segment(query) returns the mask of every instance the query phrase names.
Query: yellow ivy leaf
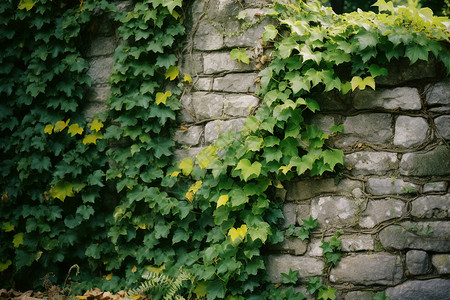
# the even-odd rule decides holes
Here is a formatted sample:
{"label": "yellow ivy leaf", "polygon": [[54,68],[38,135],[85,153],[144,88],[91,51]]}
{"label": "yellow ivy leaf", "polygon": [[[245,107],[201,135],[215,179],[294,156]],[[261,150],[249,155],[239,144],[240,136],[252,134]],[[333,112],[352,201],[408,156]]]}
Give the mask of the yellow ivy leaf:
{"label": "yellow ivy leaf", "polygon": [[168,91],[164,93],[160,92],[159,91],[156,95],[156,100],[155,100],[157,105],[159,105],[161,103],[165,104],[168,97],[170,97],[172,95],[171,91]]}
{"label": "yellow ivy leaf", "polygon": [[2,230],[5,232],[9,232],[14,231],[15,228],[16,227],[8,222],[6,222],[2,224]]}
{"label": "yellow ivy leaf", "polygon": [[79,127],[80,126],[76,123],[71,125],[70,124],[68,131],[69,135],[70,133],[72,137],[77,134],[80,134],[80,136],[83,132],[83,128]]}
{"label": "yellow ivy leaf", "polygon": [[65,129],[67,126],[70,120],[69,118],[68,120],[64,122],[65,121],[60,121],[56,122],[55,126],[54,127],[54,132],[59,132]]}
{"label": "yellow ivy leaf", "polygon": [[114,219],[116,223],[118,218],[118,217],[124,213],[124,210],[119,207],[116,207],[114,215]]}
{"label": "yellow ivy leaf", "polygon": [[92,144],[90,143],[96,144],[96,142],[98,139],[102,139],[102,134],[98,132],[96,132],[85,136],[83,139],[82,143],[85,144]]}
{"label": "yellow ivy leaf", "polygon": [[288,171],[289,172],[291,170],[292,166],[288,165],[289,166],[282,166],[278,169],[281,170],[284,175],[286,175]]}
{"label": "yellow ivy leaf", "polygon": [[44,133],[49,134],[49,135],[53,133],[53,128],[55,127],[51,124],[47,124],[44,129]]}
{"label": "yellow ivy leaf", "polygon": [[34,0],[21,0],[18,6],[18,9],[22,10],[25,9],[28,11],[34,7],[35,3],[35,2],[32,1]]}
{"label": "yellow ivy leaf", "polygon": [[351,81],[351,83],[352,91],[353,91],[357,88],[363,83],[363,79],[362,78],[358,76],[354,76]]}
{"label": "yellow ivy leaf", "polygon": [[2,272],[8,268],[12,263],[11,260],[8,260],[4,263],[0,263],[0,272]]}
{"label": "yellow ivy leaf", "polygon": [[135,273],[137,271],[137,267],[135,265],[132,269],[132,273]]}
{"label": "yellow ivy leaf", "polygon": [[100,131],[103,126],[104,126],[102,122],[96,119],[94,120],[90,123],[88,125],[92,131],[96,131],[96,132]]}
{"label": "yellow ivy leaf", "polygon": [[111,274],[107,275],[105,279],[108,281],[112,279],[113,275],[113,273],[109,273]]}
{"label": "yellow ivy leaf", "polygon": [[161,266],[162,267],[157,267],[150,265],[149,265],[145,267],[146,270],[153,273],[157,274],[162,272],[162,271],[166,269],[165,265]]}
{"label": "yellow ivy leaf", "polygon": [[177,177],[180,173],[180,171],[176,171],[172,172],[173,173],[169,176],[173,177]]}
{"label": "yellow ivy leaf", "polygon": [[16,233],[18,234],[14,235],[13,240],[14,247],[17,248],[21,245],[23,245],[23,233]]}
{"label": "yellow ivy leaf", "polygon": [[61,180],[50,188],[50,196],[53,198],[57,198],[64,202],[65,198],[68,197],[73,197],[74,195],[73,189],[74,185],[72,183]]}
{"label": "yellow ivy leaf", "polygon": [[180,164],[179,163],[179,168],[180,168],[184,176],[186,176],[190,175],[193,170],[193,160],[189,158],[184,158]]}
{"label": "yellow ivy leaf", "polygon": [[140,299],[141,296],[138,294],[132,294],[134,295],[130,295],[130,298],[134,299],[132,300],[136,300]]}
{"label": "yellow ivy leaf", "polygon": [[185,196],[190,202],[194,202],[193,201],[195,194],[200,188],[202,184],[202,181],[196,181],[195,183],[191,185],[188,191]]}
{"label": "yellow ivy leaf", "polygon": [[223,195],[219,197],[217,204],[217,208],[221,206],[226,204],[228,202],[229,198],[229,196],[227,195]]}
{"label": "yellow ivy leaf", "polygon": [[171,81],[174,80],[179,74],[179,70],[177,66],[170,66],[167,70],[165,74],[165,78],[167,79],[168,77]]}
{"label": "yellow ivy leaf", "polygon": [[184,72],[184,77],[183,81],[186,82],[191,83],[193,82],[192,78],[189,74],[185,73]]}
{"label": "yellow ivy leaf", "polygon": [[247,227],[248,226],[244,224],[242,225],[238,229],[234,228],[234,227],[229,230],[228,234],[231,238],[233,243],[236,239],[240,238],[244,239],[248,229]]}
{"label": "yellow ivy leaf", "polygon": [[177,21],[180,16],[180,14],[174,10],[173,10],[171,14]]}
{"label": "yellow ivy leaf", "polygon": [[284,187],[280,181],[279,180],[276,186],[275,184],[275,188],[281,189],[285,188]]}
{"label": "yellow ivy leaf", "polygon": [[373,90],[375,90],[375,81],[373,77],[369,76],[365,78],[364,78],[363,82],[364,86],[364,89],[367,85],[368,86],[372,87]]}
{"label": "yellow ivy leaf", "polygon": [[86,300],[87,298],[87,296],[76,296],[76,298],[82,300]]}

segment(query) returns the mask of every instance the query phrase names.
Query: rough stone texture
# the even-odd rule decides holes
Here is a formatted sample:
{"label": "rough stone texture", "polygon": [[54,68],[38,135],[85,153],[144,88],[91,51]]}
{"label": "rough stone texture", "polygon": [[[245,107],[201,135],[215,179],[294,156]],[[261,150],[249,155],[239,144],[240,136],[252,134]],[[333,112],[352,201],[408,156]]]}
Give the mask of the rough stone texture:
{"label": "rough stone texture", "polygon": [[110,55],[114,54],[114,53],[116,46],[116,42],[115,38],[111,37],[96,37],[92,42],[86,55],[87,57],[100,56]]}
{"label": "rough stone texture", "polygon": [[373,250],[374,248],[374,241],[372,236],[370,235],[361,235],[345,236],[345,235],[340,237],[341,241],[342,251],[347,252],[352,252],[368,250]]}
{"label": "rough stone texture", "polygon": [[401,226],[397,225],[392,225],[385,228],[379,233],[379,238],[384,248],[401,250],[404,249],[416,249],[428,251],[443,252],[450,252],[450,239],[448,238],[450,234],[450,222],[438,221],[436,222],[405,222],[401,223]]}
{"label": "rough stone texture", "polygon": [[100,114],[103,113],[108,110],[108,106],[104,103],[97,102],[93,102],[88,104],[83,112],[84,117],[87,122],[92,122],[93,119]]}
{"label": "rough stone texture", "polygon": [[348,146],[358,141],[360,142],[383,143],[387,143],[393,134],[393,130],[391,126],[392,120],[392,114],[376,113],[372,114],[362,114],[350,117],[347,117],[343,124],[344,128],[343,134],[345,135],[345,139],[339,143],[343,146]]}
{"label": "rough stone texture", "polygon": [[421,152],[409,153],[404,154],[401,160],[400,165],[400,172],[402,175],[419,176],[433,176],[450,175],[450,149],[444,145],[440,145],[433,150],[425,153]]}
{"label": "rough stone texture", "polygon": [[180,70],[180,74],[186,73],[192,75],[190,76],[194,77],[193,75],[203,72],[203,58],[201,54],[201,53],[196,52],[192,53],[193,54],[183,56],[181,60]]}
{"label": "rough stone texture", "polygon": [[212,89],[213,83],[213,79],[208,77],[209,78],[199,77],[196,81],[194,85],[195,89],[201,91],[211,91]]}
{"label": "rough stone texture", "polygon": [[311,206],[309,205],[298,205],[297,208],[297,224],[301,226],[302,224],[303,226],[303,219],[308,220],[311,215]]}
{"label": "rough stone texture", "polygon": [[223,113],[223,109],[225,97],[223,95],[212,93],[196,92],[191,94],[192,103],[195,114],[197,120],[211,119],[218,118],[222,117]]}
{"label": "rough stone texture", "polygon": [[[217,50],[221,49],[224,45],[224,38],[222,33],[211,27],[209,22],[205,20],[201,21],[197,30],[194,37],[194,48],[197,50]],[[222,25],[216,25],[220,27]]]}
{"label": "rough stone texture", "polygon": [[296,225],[297,217],[297,204],[292,203],[288,203],[283,206],[284,224],[284,226],[282,227],[286,228],[290,226],[291,225]]}
{"label": "rough stone texture", "polygon": [[420,96],[416,88],[403,87],[398,88],[374,91],[367,89],[363,90],[356,93],[355,94],[353,102],[354,107],[358,109],[367,109],[382,108],[392,110],[400,109],[407,110],[417,110],[421,109],[421,101]]}
{"label": "rough stone texture", "polygon": [[398,179],[394,180],[390,178],[378,178],[372,177],[368,179],[366,186],[368,193],[375,195],[403,194],[411,193],[412,192],[417,192],[419,189],[419,185],[418,185]]}
{"label": "rough stone texture", "polygon": [[408,281],[401,284],[395,287],[389,288],[386,291],[386,295],[392,299],[390,300],[446,300],[450,299],[450,279],[431,279],[422,281],[418,280]]}
{"label": "rough stone texture", "polygon": [[450,254],[436,254],[432,256],[432,264],[439,274],[450,274]]}
{"label": "rough stone texture", "polygon": [[[322,240],[320,239],[311,239],[308,246],[308,250],[307,255],[309,256],[318,257],[322,257],[323,253],[323,249],[319,247],[322,245]],[[331,238],[325,238],[325,241],[327,241]]]}
{"label": "rough stone texture", "polygon": [[424,118],[416,117],[403,116],[399,116],[396,122],[395,128],[394,145],[405,147],[412,147],[417,146],[424,143],[427,139],[429,131],[429,127],[427,122]]}
{"label": "rough stone texture", "polygon": [[313,116],[311,120],[311,124],[316,126],[322,131],[327,134],[330,134],[330,128],[336,124],[334,117],[335,116],[329,115],[318,114]]}
{"label": "rough stone texture", "polygon": [[238,119],[234,119],[225,121],[219,120],[208,122],[205,127],[205,142],[209,144],[213,142],[218,138],[220,134],[231,131],[238,132],[242,129],[245,120],[242,118]]}
{"label": "rough stone texture", "polygon": [[219,53],[205,53],[203,56],[204,74],[211,74],[218,73],[226,71],[232,71],[234,72],[238,71],[240,72],[245,71],[249,71],[253,69],[251,64],[247,64],[236,61],[231,59],[230,52],[221,52]]}
{"label": "rough stone texture", "polygon": [[94,84],[103,84],[107,83],[111,74],[113,69],[114,61],[113,57],[98,57],[91,59],[89,62],[89,70],[87,71],[87,75],[89,75],[92,79]]}
{"label": "rough stone texture", "polygon": [[237,74],[229,74],[222,77],[215,78],[213,84],[213,90],[215,91],[244,93],[249,92],[255,92],[256,88],[255,79],[257,78],[257,74],[253,73],[239,73]]}
{"label": "rough stone texture", "polygon": [[88,101],[93,102],[103,102],[108,99],[111,93],[111,90],[109,86],[105,86],[103,87],[97,87],[89,89],[87,96]]}
{"label": "rough stone texture", "polygon": [[[260,23],[256,25],[245,31],[242,34],[235,36],[228,37],[230,36],[225,37],[225,45],[230,48],[241,47],[254,47],[259,42],[258,37],[262,36],[265,30],[264,27],[270,24],[274,24],[273,19],[267,18]],[[235,28],[239,28],[238,22],[229,22],[227,27],[232,29],[226,31],[231,32],[236,32]]]}
{"label": "rough stone texture", "polygon": [[362,188],[362,182],[354,180],[346,179],[342,180],[337,183],[332,177],[328,179],[314,180],[289,181],[286,185],[288,191],[286,200],[291,201],[299,201],[309,199],[320,195],[327,194],[343,194],[350,195],[351,191],[358,188]]}
{"label": "rough stone texture", "polygon": [[353,291],[355,292],[350,292],[346,294],[345,300],[372,300],[373,296],[376,295],[372,292],[366,291]]}
{"label": "rough stone texture", "polygon": [[359,221],[359,225],[363,228],[373,228],[378,224],[384,221],[398,217],[400,217],[405,214],[406,210],[405,204],[401,200],[389,199],[387,200],[381,200],[369,201],[366,209],[361,213]]}
{"label": "rough stone texture", "polygon": [[401,259],[399,256],[392,255],[385,253],[378,253],[376,254],[361,254],[342,258],[337,267],[332,269],[330,275],[330,281],[334,283],[345,283],[350,282],[354,284],[371,285],[375,284],[392,285],[399,283],[403,276],[403,271]]}
{"label": "rough stone texture", "polygon": [[352,173],[356,175],[383,175],[387,172],[391,170],[397,169],[398,163],[397,154],[393,153],[385,152],[356,152],[344,156],[344,163],[345,167],[350,168]]}
{"label": "rough stone texture", "polygon": [[354,199],[349,198],[345,197],[333,196],[323,197],[317,198],[312,200],[311,205],[311,214],[313,218],[318,219],[319,227],[323,227],[337,225],[341,226],[346,225],[352,225],[355,221],[355,216],[357,205],[358,205]]}
{"label": "rough stone texture", "polygon": [[308,243],[298,238],[286,238],[282,243],[274,246],[273,249],[276,250],[280,250],[287,251],[291,254],[299,255],[303,255],[306,252]]}
{"label": "rough stone texture", "polygon": [[440,136],[446,140],[450,140],[450,115],[446,115],[438,117],[434,120],[435,125],[440,135]]}
{"label": "rough stone texture", "polygon": [[437,68],[436,63],[434,59],[427,61],[419,60],[411,66],[409,59],[405,58],[401,58],[400,60],[392,60],[388,67],[388,76],[380,76],[375,79],[376,85],[395,86],[412,80],[416,80],[435,77]]}
{"label": "rough stone texture", "polygon": [[419,198],[413,201],[412,204],[411,214],[416,217],[421,218],[431,218],[444,219],[450,217],[450,193],[445,195],[431,195]]}
{"label": "rough stone texture", "polygon": [[269,278],[272,283],[280,283],[282,280],[281,273],[289,273],[289,269],[295,270],[299,270],[299,277],[303,280],[310,276],[317,276],[321,275],[324,264],[322,260],[314,258],[300,256],[284,255],[268,255],[266,261],[267,275],[268,273]]}
{"label": "rough stone texture", "polygon": [[186,93],[181,97],[180,101],[181,105],[181,110],[180,121],[185,123],[194,122],[195,120],[195,112],[192,106],[192,97],[190,93]]}
{"label": "rough stone texture", "polygon": [[411,250],[406,253],[406,266],[408,270],[411,275],[419,275],[426,274],[429,267],[429,257],[427,253],[428,252],[417,250]]}
{"label": "rough stone texture", "polygon": [[257,97],[249,95],[230,95],[225,98],[224,104],[224,114],[230,116],[240,116],[244,117],[249,115],[251,108],[258,106],[259,100]]}
{"label": "rough stone texture", "polygon": [[179,130],[175,133],[174,140],[178,143],[186,145],[195,145],[199,144],[203,131],[204,130],[202,126],[192,126],[185,130]]}
{"label": "rough stone texture", "polygon": [[442,81],[432,85],[429,85],[425,87],[426,95],[426,103],[431,106],[435,106],[436,105],[441,106],[445,106],[449,107],[450,105],[450,80],[447,79],[446,81]]}
{"label": "rough stone texture", "polygon": [[185,158],[189,158],[194,160],[195,162],[195,158],[203,148],[204,147],[190,147],[192,148],[182,149],[176,149],[174,152],[174,161],[179,162],[180,162]]}
{"label": "rough stone texture", "polygon": [[442,181],[440,182],[432,182],[424,184],[423,188],[423,192],[425,193],[430,192],[443,192],[447,191],[448,186],[448,182]]}

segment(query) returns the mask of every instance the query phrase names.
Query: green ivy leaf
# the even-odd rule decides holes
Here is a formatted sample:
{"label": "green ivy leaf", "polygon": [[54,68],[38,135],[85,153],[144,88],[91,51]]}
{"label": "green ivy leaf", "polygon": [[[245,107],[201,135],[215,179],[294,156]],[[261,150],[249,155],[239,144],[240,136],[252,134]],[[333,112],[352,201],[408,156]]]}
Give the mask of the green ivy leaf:
{"label": "green ivy leaf", "polygon": [[184,158],[180,164],[179,165],[180,170],[181,170],[183,175],[186,176],[190,175],[192,171],[194,166],[193,161],[192,159],[188,158]]}
{"label": "green ivy leaf", "polygon": [[336,295],[337,289],[331,287],[329,285],[327,289],[320,289],[318,295],[318,299],[328,300],[334,300],[336,299]]}
{"label": "green ivy leaf", "polygon": [[322,157],[324,161],[324,163],[329,165],[331,169],[335,169],[334,168],[336,164],[340,164],[343,165],[343,155],[344,155],[342,150],[325,150],[321,153],[320,157]]}
{"label": "green ivy leaf", "polygon": [[299,50],[298,44],[297,43],[293,38],[289,37],[282,40],[278,47],[279,55],[280,53],[281,58],[288,58],[291,54],[294,49]]}
{"label": "green ivy leaf", "polygon": [[246,64],[249,64],[250,60],[249,56],[247,54],[245,49],[234,49],[230,51],[230,56],[232,60],[236,60]]}
{"label": "green ivy leaf", "polygon": [[268,25],[264,27],[265,31],[263,34],[262,39],[263,41],[267,41],[274,40],[276,37],[278,33],[278,31],[275,27],[274,25]]}
{"label": "green ivy leaf", "polygon": [[235,169],[237,170],[241,170],[242,175],[244,180],[246,181],[250,178],[254,177],[258,177],[260,175],[262,164],[256,161],[252,163],[247,159],[241,159]]}
{"label": "green ivy leaf", "polygon": [[406,47],[405,54],[410,60],[411,65],[415,63],[416,61],[420,59],[426,61],[428,60],[428,52],[427,48],[416,44],[412,44],[414,45],[409,45]]}

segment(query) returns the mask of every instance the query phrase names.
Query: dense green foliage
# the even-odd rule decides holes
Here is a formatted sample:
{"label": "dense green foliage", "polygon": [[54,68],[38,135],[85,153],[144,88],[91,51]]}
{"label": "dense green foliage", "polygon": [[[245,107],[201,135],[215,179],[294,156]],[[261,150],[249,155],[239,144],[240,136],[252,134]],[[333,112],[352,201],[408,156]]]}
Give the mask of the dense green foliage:
{"label": "dense green foliage", "polygon": [[[276,46],[271,63],[261,74],[261,106],[253,116],[248,117],[241,136],[225,135],[198,155],[195,163],[188,158],[172,166],[173,142],[170,135],[176,127],[176,118],[182,86],[173,83],[180,76],[174,51],[184,33],[182,1],[142,0],[136,2],[132,11],[119,13],[109,3],[84,1],[70,5],[63,2],[22,0],[18,6],[14,0],[0,4],[1,79],[0,130],[2,152],[0,266],[2,285],[10,284],[5,278],[12,278],[18,287],[39,286],[45,273],[53,272],[53,281],[62,282],[73,263],[80,265],[80,275],[71,278],[81,283],[74,290],[95,286],[110,290],[136,287],[148,271],[175,277],[181,267],[192,275],[194,285],[177,286],[177,291],[194,293],[199,297],[237,299],[241,296],[258,298],[266,278],[262,251],[264,245],[282,242],[284,234],[278,227],[283,217],[275,196],[285,181],[297,176],[317,176],[334,170],[342,162],[343,152],[325,146],[328,135],[305,122],[305,114],[320,110],[314,95],[333,90],[345,93],[352,89],[375,88],[375,77],[385,75],[387,70],[381,66],[405,56],[413,63],[433,56],[450,70],[448,19],[434,17],[429,9],[397,8],[381,0],[376,3],[382,13],[354,13],[340,16],[312,1],[276,2],[269,14],[281,21],[279,26],[267,26],[263,40]],[[111,78],[112,94],[108,101],[110,111],[87,125],[83,118],[85,91],[91,80],[84,74],[88,67],[79,50],[93,10],[112,11],[119,25],[120,45],[115,52],[115,66]],[[298,236],[304,239],[317,224],[310,218]],[[329,287],[322,291],[322,299],[335,292]],[[338,240],[329,253],[333,255],[339,248]],[[246,63],[246,58],[234,51],[236,58]],[[329,257],[330,264],[338,262],[337,257]],[[335,126],[331,132],[339,132],[343,127]]]}

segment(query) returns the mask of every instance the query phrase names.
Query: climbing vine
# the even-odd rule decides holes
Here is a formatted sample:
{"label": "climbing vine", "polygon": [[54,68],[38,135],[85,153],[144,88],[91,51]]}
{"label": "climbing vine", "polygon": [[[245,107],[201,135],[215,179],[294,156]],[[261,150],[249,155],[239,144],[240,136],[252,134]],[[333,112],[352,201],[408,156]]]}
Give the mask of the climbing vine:
{"label": "climbing vine", "polygon": [[[200,152],[195,161],[188,159],[172,164],[174,143],[171,135],[177,128],[176,118],[183,86],[191,82],[189,74],[179,74],[175,52],[184,34],[183,0],[139,0],[129,11],[119,12],[107,1],[56,2],[47,0],[9,0],[0,4],[1,82],[0,126],[2,150],[0,268],[2,278],[13,278],[17,285],[25,286],[33,269],[33,285],[38,286],[45,274],[52,273],[51,280],[62,282],[71,265],[80,265],[80,273],[71,279],[79,283],[73,290],[97,286],[105,289],[136,288],[146,274],[164,274],[165,278],[176,278],[181,266],[194,284],[184,285],[180,279],[173,293],[194,294],[198,297],[238,299],[261,297],[261,285],[267,282],[263,253],[264,245],[282,242],[285,234],[278,228],[283,216],[276,194],[286,181],[296,176],[320,176],[332,172],[342,163],[343,152],[326,146],[329,135],[304,121],[308,115],[320,110],[316,95],[333,90],[344,94],[352,90],[376,87],[376,77],[387,75],[386,64],[406,56],[412,63],[433,57],[450,71],[449,20],[433,16],[431,10],[392,6],[392,2],[376,1],[381,13],[363,12],[338,15],[314,1],[276,1],[267,14],[279,20],[279,25],[268,25],[262,39],[266,46],[274,49],[269,66],[260,73],[262,106],[247,118],[241,135],[226,134]],[[99,10],[112,13],[119,26],[119,45],[115,52],[108,111],[87,124],[83,117],[86,90],[91,81],[86,72],[88,65],[81,52],[84,34],[88,30],[93,12]],[[341,247],[337,239],[323,244],[329,265],[336,264],[340,258],[335,252]],[[318,223],[309,218],[301,231],[288,233],[305,239]],[[323,300],[335,292],[312,281]],[[249,63],[245,51],[236,49],[231,53],[234,59]],[[331,128],[331,135],[343,131],[340,125]]]}

